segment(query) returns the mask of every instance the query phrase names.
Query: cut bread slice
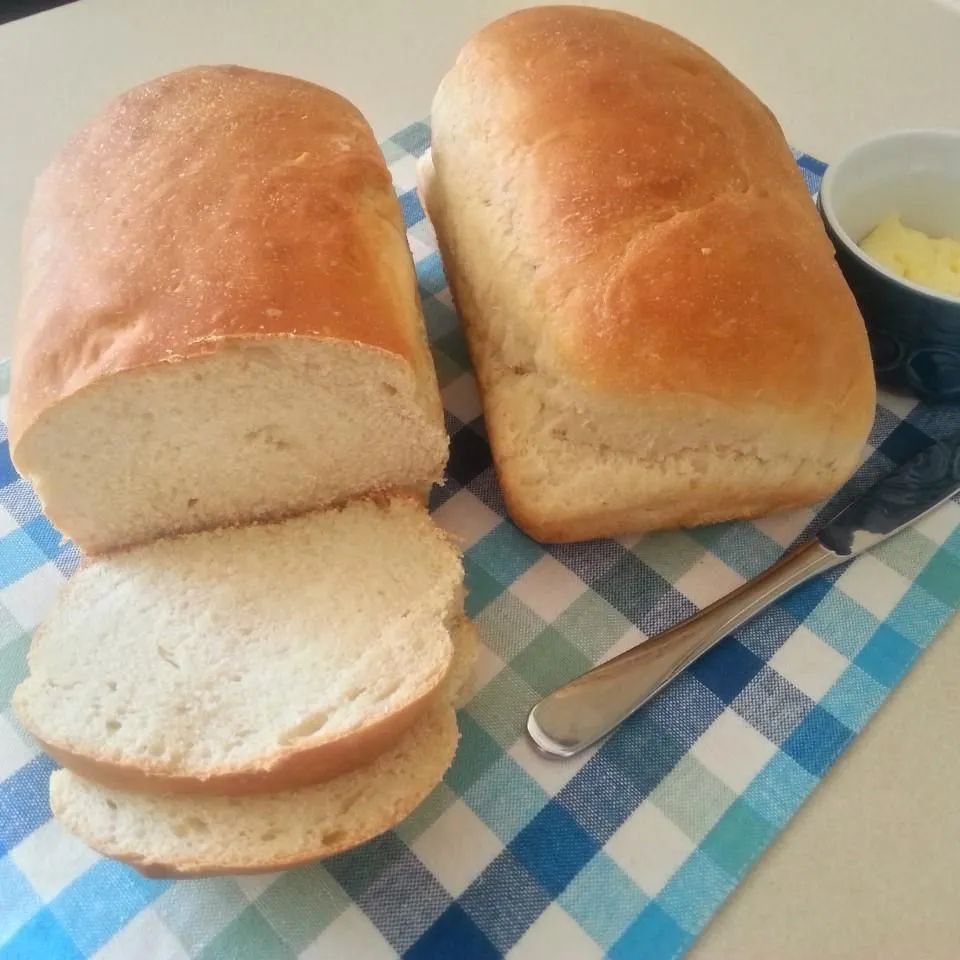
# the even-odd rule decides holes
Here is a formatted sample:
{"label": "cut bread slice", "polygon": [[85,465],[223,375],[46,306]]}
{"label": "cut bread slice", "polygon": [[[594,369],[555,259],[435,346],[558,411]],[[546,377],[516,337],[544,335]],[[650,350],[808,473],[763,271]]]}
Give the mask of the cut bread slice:
{"label": "cut bread slice", "polygon": [[17,468],[31,480],[50,520],[89,555],[174,534],[302,512],[369,492],[403,488],[423,494],[441,477],[448,449],[432,369],[414,372],[406,361],[384,350],[353,343],[274,338],[264,341],[227,343],[208,355],[124,372],[76,393],[41,416],[15,447]]}
{"label": "cut bread slice", "polygon": [[36,632],[29,658],[31,674],[17,690],[13,702],[22,722],[63,765],[100,781],[132,789],[198,793],[247,793],[316,783],[364,763],[390,746],[426,709],[451,668],[451,629],[462,616],[462,566],[456,548],[416,501],[399,497],[384,502],[358,501],[337,509],[272,523],[185,535],[110,555],[81,568],[67,586],[51,616]]}
{"label": "cut bread slice", "polygon": [[124,861],[150,876],[202,876],[273,871],[331,855],[357,845],[397,825],[438,784],[454,756],[458,735],[452,708],[440,702],[403,735],[395,745],[367,765],[322,784],[282,792],[243,797],[162,795],[133,792],[102,786],[66,770],[53,773],[50,783],[51,808],[59,820],[91,847],[108,856]]}
{"label": "cut bread slice", "polygon": [[270,871],[325,857],[362,843],[400,823],[440,780],[453,758],[458,736],[452,710],[444,702],[456,704],[466,698],[478,646],[476,628],[462,616],[451,631],[454,647],[453,663],[433,708],[415,722],[395,745],[366,765],[321,784],[285,791],[247,796],[187,796],[172,794],[145,794],[102,785],[64,769],[53,774],[50,783],[51,807],[59,820],[93,849],[130,864],[149,876],[199,876]]}

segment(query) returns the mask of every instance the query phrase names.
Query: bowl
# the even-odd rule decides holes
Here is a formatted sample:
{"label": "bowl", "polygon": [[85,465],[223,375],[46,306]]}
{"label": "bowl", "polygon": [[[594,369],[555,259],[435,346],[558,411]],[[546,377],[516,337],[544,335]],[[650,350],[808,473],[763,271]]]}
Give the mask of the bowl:
{"label": "bowl", "polygon": [[960,239],[960,130],[901,130],[863,142],[828,167],[821,184],[817,205],[836,251],[838,263],[858,303],[867,327],[877,380],[884,385],[911,390],[927,401],[960,400],[960,297],[933,291],[894,274],[867,254],[857,245],[872,229],[891,214],[898,214],[903,223],[933,236],[949,236]]}

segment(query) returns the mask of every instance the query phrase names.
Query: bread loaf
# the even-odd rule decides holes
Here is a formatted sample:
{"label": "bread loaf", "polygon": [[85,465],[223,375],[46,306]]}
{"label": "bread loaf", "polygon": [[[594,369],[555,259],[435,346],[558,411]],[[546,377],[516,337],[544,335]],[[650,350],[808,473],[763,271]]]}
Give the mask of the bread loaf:
{"label": "bread loaf", "polygon": [[758,99],[701,48],[658,26],[621,13],[579,7],[526,9],[491,24],[467,43],[437,92],[432,111],[432,160],[424,163],[421,184],[476,369],[495,463],[508,508],[520,527],[542,541],[569,541],[756,515],[820,499],[840,485],[855,469],[873,418],[875,389],[864,326],[777,122]]}
{"label": "bread loaf", "polygon": [[162,77],[122,95],[71,140],[38,180],[24,232],[22,297],[16,334],[9,417],[12,456],[18,469],[32,481],[52,522],[87,552],[95,553],[173,533],[294,513],[371,490],[426,489],[442,472],[447,446],[439,397],[399,207],[386,166],[369,126],[354,106],[336,94],[302,80],[235,67],[197,67]]}
{"label": "bread loaf", "polygon": [[[115,553],[82,566],[67,585],[50,617],[35,633],[29,657],[30,674],[14,694],[14,706],[23,723],[62,764],[96,779],[132,789],[213,794],[273,791],[324,780],[365,763],[392,745],[438,697],[458,698],[469,677],[476,641],[462,614],[462,568],[457,550],[417,502],[398,497],[381,505],[364,501],[279,522],[190,534]],[[453,630],[462,649],[453,672]]]}

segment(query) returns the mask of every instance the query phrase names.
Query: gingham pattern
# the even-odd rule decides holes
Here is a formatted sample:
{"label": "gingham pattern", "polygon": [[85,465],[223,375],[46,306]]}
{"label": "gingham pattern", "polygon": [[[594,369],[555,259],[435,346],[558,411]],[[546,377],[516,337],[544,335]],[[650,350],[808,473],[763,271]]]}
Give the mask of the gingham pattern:
{"label": "gingham pattern", "polygon": [[[458,958],[674,958],[683,953],[709,918],[950,616],[960,600],[960,507],[952,503],[851,566],[814,581],[726,640],[599,748],[562,765],[535,757],[522,735],[525,712],[539,696],[590,665],[679,620],[762,570],[817,521],[817,511],[651,536],[544,549],[507,522],[490,462],[476,391],[431,232],[414,194],[414,160],[427,147],[428,127],[416,123],[385,144],[407,222],[452,437],[449,481],[434,497],[436,519],[465,540],[470,610],[482,633],[478,692],[460,715],[463,742],[443,785],[397,831],[329,862],[270,876],[179,882],[149,880],[91,853],[51,821],[45,792],[52,765],[18,727],[7,704],[23,674],[29,635],[76,560],[39,512],[33,493],[11,468],[4,442],[0,473],[0,849],[0,960],[175,958]],[[930,441],[960,428],[960,407],[916,407],[911,400],[883,396],[865,465],[825,513]],[[797,159],[813,192],[823,167],[802,154]]]}

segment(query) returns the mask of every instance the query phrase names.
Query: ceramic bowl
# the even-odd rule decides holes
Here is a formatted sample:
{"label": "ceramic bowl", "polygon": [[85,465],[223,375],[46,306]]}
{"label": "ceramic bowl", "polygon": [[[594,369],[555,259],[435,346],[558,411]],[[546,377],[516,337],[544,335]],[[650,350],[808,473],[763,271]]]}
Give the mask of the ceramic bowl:
{"label": "ceramic bowl", "polygon": [[935,292],[897,276],[863,252],[857,244],[878,224],[891,214],[898,214],[903,222],[932,236],[950,236],[960,239],[960,130],[904,130],[861,143],[828,168],[822,181],[817,204],[836,250],[838,263],[858,302],[867,326],[878,381],[884,385],[909,389],[927,401],[960,400],[960,297]]}

